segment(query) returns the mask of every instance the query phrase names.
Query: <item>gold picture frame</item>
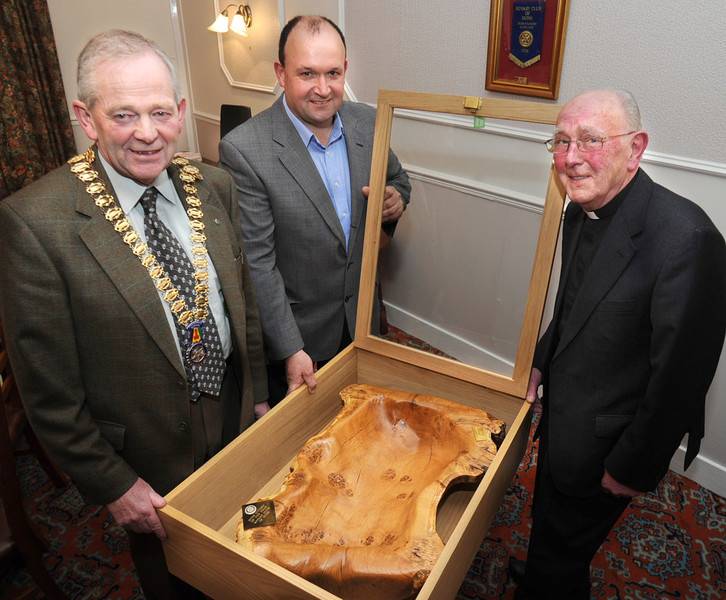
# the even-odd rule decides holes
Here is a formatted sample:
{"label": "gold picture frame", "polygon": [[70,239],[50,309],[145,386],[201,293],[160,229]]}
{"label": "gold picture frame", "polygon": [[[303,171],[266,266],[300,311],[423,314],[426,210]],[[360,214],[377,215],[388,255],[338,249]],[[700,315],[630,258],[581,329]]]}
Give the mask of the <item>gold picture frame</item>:
{"label": "gold picture frame", "polygon": [[501,92],[552,99],[557,99],[562,65],[569,8],[569,0],[490,0],[490,19],[485,89]]}

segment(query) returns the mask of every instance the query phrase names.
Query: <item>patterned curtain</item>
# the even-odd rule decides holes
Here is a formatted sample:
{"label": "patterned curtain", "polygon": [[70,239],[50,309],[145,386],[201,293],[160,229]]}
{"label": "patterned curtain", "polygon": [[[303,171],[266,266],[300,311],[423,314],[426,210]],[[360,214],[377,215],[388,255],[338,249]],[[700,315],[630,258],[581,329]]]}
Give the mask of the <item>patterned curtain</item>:
{"label": "patterned curtain", "polygon": [[49,12],[46,0],[0,0],[0,200],[61,164],[75,152],[75,144],[71,126]]}

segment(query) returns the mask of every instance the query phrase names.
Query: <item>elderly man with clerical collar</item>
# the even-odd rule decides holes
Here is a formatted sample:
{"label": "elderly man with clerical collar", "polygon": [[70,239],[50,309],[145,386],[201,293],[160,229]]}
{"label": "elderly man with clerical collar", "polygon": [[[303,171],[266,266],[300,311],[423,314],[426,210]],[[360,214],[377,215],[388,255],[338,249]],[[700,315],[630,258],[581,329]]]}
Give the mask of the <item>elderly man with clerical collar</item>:
{"label": "elderly man with clerical collar", "polygon": [[177,598],[197,595],[196,591],[168,574],[159,540],[166,536],[156,511],[166,503],[162,497],[268,409],[261,333],[247,266],[237,228],[239,217],[232,179],[222,170],[174,157],[187,103],[180,96],[172,62],[156,44],[133,32],[111,31],[92,37],[78,59],[78,99],[72,103],[77,119],[93,146],[0,204],[0,250],[4,263],[0,276],[0,314],[5,328],[10,359],[30,422],[47,450],[91,502],[106,505],[118,523],[128,529],[133,558],[147,598]]}
{"label": "elderly man with clerical collar", "polygon": [[[639,166],[649,138],[642,126],[638,105],[630,93],[618,90],[599,90],[581,94],[565,105],[559,114],[553,139],[547,141],[558,176],[570,199],[563,225],[562,268],[553,319],[537,346],[527,399],[541,410],[537,472],[533,508],[533,521],[526,563],[510,559],[510,571],[519,585],[516,598],[588,599],[590,595],[589,562],[632,498],[655,488],[666,473],[673,454],[687,433],[686,468],[697,454],[704,431],[704,401],[719,360],[726,326],[726,250],[723,237],[701,207],[653,182]],[[541,402],[536,395],[541,383],[543,391]]]}

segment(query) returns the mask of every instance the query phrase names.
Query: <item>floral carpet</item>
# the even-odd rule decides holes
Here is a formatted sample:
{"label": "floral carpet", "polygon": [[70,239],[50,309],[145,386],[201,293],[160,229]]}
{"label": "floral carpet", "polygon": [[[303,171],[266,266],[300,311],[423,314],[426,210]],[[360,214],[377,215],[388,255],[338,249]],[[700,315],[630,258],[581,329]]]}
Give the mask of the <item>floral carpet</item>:
{"label": "floral carpet", "polygon": [[[653,600],[672,599],[715,600],[726,597],[726,500],[685,478],[670,471],[656,491],[633,501],[616,525],[593,561],[591,598],[599,600]],[[54,487],[32,456],[20,456],[18,465],[29,514],[39,533],[50,544],[45,566],[69,599],[79,600],[108,598],[143,599],[129,555],[127,538],[104,508],[86,505],[74,486],[61,490]],[[537,446],[531,443],[488,534],[482,542],[455,600],[511,599],[515,588],[507,573],[509,556],[525,558],[530,525],[529,516]],[[0,599],[42,598],[29,575],[19,564],[8,567],[0,581]]]}

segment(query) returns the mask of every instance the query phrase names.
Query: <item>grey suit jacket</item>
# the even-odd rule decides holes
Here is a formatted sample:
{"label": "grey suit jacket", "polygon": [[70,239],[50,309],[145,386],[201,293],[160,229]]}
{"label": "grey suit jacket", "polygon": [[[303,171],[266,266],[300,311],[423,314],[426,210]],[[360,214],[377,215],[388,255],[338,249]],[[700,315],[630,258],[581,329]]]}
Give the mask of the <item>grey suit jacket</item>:
{"label": "grey suit jacket", "polygon": [[[268,357],[273,360],[284,359],[303,347],[313,360],[329,359],[337,352],[346,320],[353,333],[355,324],[367,202],[360,190],[369,183],[375,111],[366,105],[345,102],[340,111],[349,158],[352,200],[351,229],[348,251],[346,251],[344,234],[330,197],[303,142],[286,113],[280,97],[271,107],[233,130],[220,142],[220,162],[235,178],[241,212],[241,229],[257,295]],[[410,192],[408,177],[392,152],[388,164],[388,183],[396,187],[407,202]]]}
{"label": "grey suit jacket", "polygon": [[583,220],[582,208],[571,203],[566,212],[563,233],[563,265],[554,318],[537,347],[534,364],[544,372],[544,412],[541,430],[546,440],[552,477],[560,491],[580,496],[598,493],[604,468],[618,481],[638,490],[652,490],[667,471],[670,460],[686,432],[689,437],[686,467],[697,453],[704,430],[704,400],[720,357],[726,325],[726,248],[721,234],[700,207],[655,183],[641,170],[610,224],[585,277],[560,337],[557,324],[563,294]]}
{"label": "grey suit jacket", "polygon": [[[44,446],[90,500],[103,504],[119,498],[140,476],[162,495],[191,473],[194,468],[190,408],[186,374],[154,284],[136,256],[132,254],[66,164],[0,203],[0,316],[4,324],[10,359],[30,421]],[[241,428],[253,422],[253,399],[264,401],[267,395],[260,327],[236,224],[238,211],[231,179],[222,170],[198,164],[205,178],[197,184],[203,205],[208,252],[219,276],[232,330],[237,372],[242,374]],[[169,169],[175,184],[180,189],[175,169]],[[100,163],[94,168],[103,174]]]}

